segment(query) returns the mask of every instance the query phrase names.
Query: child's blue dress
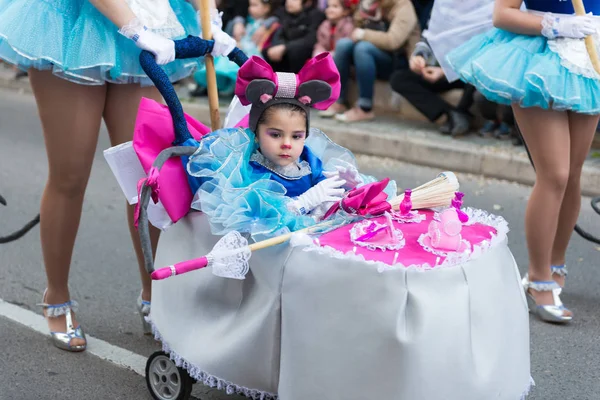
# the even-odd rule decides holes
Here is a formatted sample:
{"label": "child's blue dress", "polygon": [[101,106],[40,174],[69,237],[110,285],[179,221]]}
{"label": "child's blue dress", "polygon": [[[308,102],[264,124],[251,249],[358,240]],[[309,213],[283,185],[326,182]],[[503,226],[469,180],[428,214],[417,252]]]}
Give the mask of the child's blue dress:
{"label": "child's blue dress", "polygon": [[[313,217],[296,213],[290,206],[293,198],[302,194],[325,178],[322,171],[333,170],[336,165],[356,168],[356,160],[350,151],[334,143],[318,129],[311,129],[299,162],[283,169],[276,167],[266,160],[258,150],[254,134],[250,129],[233,128],[219,130],[203,138],[196,153],[189,158],[187,169],[189,174],[196,179],[199,187],[191,207],[201,210],[209,216],[212,232],[216,235],[223,235],[233,230],[249,233],[255,238],[272,236],[283,232],[294,231],[314,225],[317,221]],[[386,190],[390,198],[396,195],[396,185],[391,181]],[[364,184],[376,181],[373,177],[361,175]]]}
{"label": "child's blue dress", "polygon": [[[584,40],[564,38],[549,40],[543,36],[532,36],[516,34],[495,28],[485,33],[474,37],[463,45],[449,53],[447,60],[454,71],[458,73],[462,80],[473,85],[489,100],[505,105],[516,104],[522,107],[540,107],[544,109],[567,110],[588,114],[600,114],[600,77],[594,70],[586,50]],[[561,14],[574,14],[571,1],[559,0],[524,0],[529,12],[551,12]],[[600,15],[600,0],[585,0],[586,11],[593,13],[595,17]],[[594,34],[596,46],[600,45],[600,35]],[[598,18],[598,26],[600,29],[600,17]]]}
{"label": "child's blue dress", "polygon": [[[139,58],[140,51],[131,40],[119,34],[117,26],[104,16],[88,0],[0,0],[0,58],[25,70],[31,67],[42,70],[52,70],[55,75],[80,84],[98,85],[106,82],[152,84],[140,67]],[[150,30],[172,39],[180,39],[190,35],[199,35],[200,31],[195,10],[186,0],[126,0],[134,13]],[[197,59],[177,60],[163,67],[172,82],[190,75],[198,63]]]}

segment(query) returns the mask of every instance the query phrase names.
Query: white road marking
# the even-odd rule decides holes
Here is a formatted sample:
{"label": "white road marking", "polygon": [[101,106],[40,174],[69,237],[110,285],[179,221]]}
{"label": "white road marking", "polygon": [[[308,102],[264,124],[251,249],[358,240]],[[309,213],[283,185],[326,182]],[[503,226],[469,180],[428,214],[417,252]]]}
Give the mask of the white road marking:
{"label": "white road marking", "polygon": [[[86,352],[114,364],[131,370],[144,377],[147,358],[99,339],[86,335],[88,345],[87,346]],[[48,327],[44,317],[31,311],[12,304],[0,299],[0,316],[4,317],[27,327],[37,332],[47,336],[49,335]]]}

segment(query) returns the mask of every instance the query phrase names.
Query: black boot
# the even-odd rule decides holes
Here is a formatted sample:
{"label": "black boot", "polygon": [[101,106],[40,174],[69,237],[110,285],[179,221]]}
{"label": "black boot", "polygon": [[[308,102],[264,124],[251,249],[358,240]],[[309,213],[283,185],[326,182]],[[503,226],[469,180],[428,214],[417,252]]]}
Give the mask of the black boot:
{"label": "black boot", "polygon": [[452,125],[452,128],[450,133],[452,137],[459,137],[464,135],[469,132],[470,128],[470,118],[468,114],[457,111],[451,110],[448,115]]}

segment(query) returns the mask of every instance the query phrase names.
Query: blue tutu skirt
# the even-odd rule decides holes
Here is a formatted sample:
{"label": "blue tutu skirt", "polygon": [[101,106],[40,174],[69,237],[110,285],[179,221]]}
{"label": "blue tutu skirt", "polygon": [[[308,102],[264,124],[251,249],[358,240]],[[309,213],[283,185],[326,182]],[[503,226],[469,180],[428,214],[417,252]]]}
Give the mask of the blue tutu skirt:
{"label": "blue tutu skirt", "polygon": [[564,67],[559,56],[549,48],[547,39],[542,36],[531,36],[521,35],[494,28],[488,32],[474,37],[461,46],[449,53],[447,60],[454,71],[458,73],[462,80],[474,86],[490,101],[506,105],[517,104],[522,107],[536,107],[563,111],[570,110],[578,113],[591,114],[600,114],[600,81],[571,71]]}
{"label": "blue tutu skirt", "polygon": [[[99,85],[106,82],[117,83],[139,83],[145,86],[153,84],[139,65],[139,55],[141,51],[133,42],[118,33],[118,28],[88,1],[84,0],[0,0],[0,58],[25,70],[33,67],[40,70],[51,70],[56,75],[80,84]],[[183,0],[170,0],[170,5],[186,34],[171,39],[180,39],[190,35],[200,35],[200,30],[193,7]],[[172,82],[190,75],[198,65],[199,60],[177,60],[163,67]]]}

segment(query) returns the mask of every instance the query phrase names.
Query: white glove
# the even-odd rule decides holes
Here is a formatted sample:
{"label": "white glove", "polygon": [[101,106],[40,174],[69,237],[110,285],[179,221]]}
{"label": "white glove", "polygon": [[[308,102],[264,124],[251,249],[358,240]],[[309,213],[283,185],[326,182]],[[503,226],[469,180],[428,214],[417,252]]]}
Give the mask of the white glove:
{"label": "white glove", "polygon": [[584,16],[576,16],[560,17],[557,15],[550,13],[545,13],[542,22],[542,35],[549,39],[564,38],[582,39],[593,34],[597,31],[596,25],[594,19],[588,15]]}
{"label": "white glove", "polygon": [[164,37],[149,30],[138,18],[135,18],[126,25],[121,28],[118,32],[124,36],[134,41],[137,47],[150,52],[154,54],[157,64],[162,65],[167,64],[175,60],[175,44],[173,40]]}
{"label": "white glove", "polygon": [[213,37],[214,43],[213,49],[211,53],[214,57],[223,56],[228,56],[233,50],[237,44],[234,38],[223,32],[221,28],[214,24],[211,24],[211,32]]}
{"label": "white glove", "polygon": [[327,202],[339,202],[346,191],[341,187],[347,182],[336,176],[322,181],[295,199],[293,203],[294,208],[301,214],[306,214],[308,213],[321,204]]}
{"label": "white glove", "polygon": [[346,181],[346,185],[344,187],[348,189],[353,189],[364,182],[357,169],[352,166],[353,165],[348,164],[348,166],[344,166],[338,165],[335,166],[335,171],[324,171],[322,174],[328,178],[337,176],[341,179]]}

